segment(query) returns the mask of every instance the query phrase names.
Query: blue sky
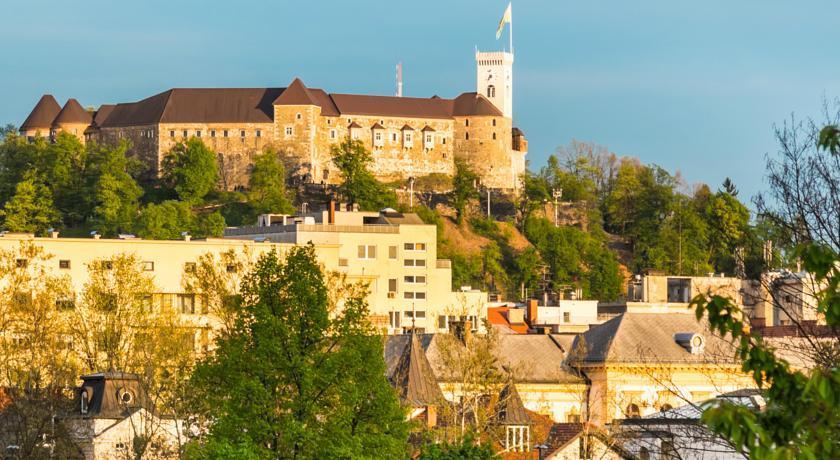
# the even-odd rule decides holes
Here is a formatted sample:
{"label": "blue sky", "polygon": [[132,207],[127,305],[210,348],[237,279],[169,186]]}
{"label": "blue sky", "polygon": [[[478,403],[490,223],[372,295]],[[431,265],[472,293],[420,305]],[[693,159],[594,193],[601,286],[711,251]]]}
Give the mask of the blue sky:
{"label": "blue sky", "polygon": [[[514,2],[515,74],[515,122],[528,135],[531,167],[536,170],[555,149],[573,139],[597,142],[617,153],[680,171],[687,181],[717,185],[729,175],[748,197],[763,188],[764,154],[776,151],[771,127],[791,116],[819,115],[823,98],[840,97],[840,60],[838,56],[840,6],[837,2],[740,1],[564,1],[520,0]],[[387,94],[394,92],[394,64],[403,60],[406,96],[452,96],[475,89],[474,48],[494,49],[507,41],[495,42],[494,30],[506,4],[505,0],[400,2],[367,0],[318,2],[256,1],[92,1],[78,2],[29,0],[4,7],[0,25],[0,40],[7,45],[0,67],[0,123],[21,123],[42,93],[51,92],[61,103],[73,96],[86,105],[137,100],[172,87],[285,86],[297,75],[308,85],[333,91]]]}

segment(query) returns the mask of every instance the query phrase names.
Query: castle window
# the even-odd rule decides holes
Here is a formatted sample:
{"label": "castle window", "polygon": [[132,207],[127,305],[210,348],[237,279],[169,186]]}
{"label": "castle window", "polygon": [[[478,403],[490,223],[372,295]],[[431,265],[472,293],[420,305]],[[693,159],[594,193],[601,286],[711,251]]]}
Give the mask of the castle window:
{"label": "castle window", "polygon": [[441,142],[444,146],[446,143],[446,138],[444,137],[441,138]]}
{"label": "castle window", "polygon": [[59,268],[62,269],[70,269],[71,267],[71,261],[69,260],[59,260]]}
{"label": "castle window", "polygon": [[183,137],[186,137],[184,138],[188,137],[188,130],[183,130]]}
{"label": "castle window", "polygon": [[196,132],[196,137],[200,137],[199,138],[201,137],[201,132],[202,131],[198,130]]}
{"label": "castle window", "polygon": [[392,133],[391,137],[391,141],[392,143],[396,143],[398,141],[398,137],[397,133]]}
{"label": "castle window", "polygon": [[434,144],[433,135],[431,134],[427,134],[426,133],[424,142],[426,148],[429,149],[433,148]]}
{"label": "castle window", "polygon": [[244,130],[240,130],[240,136],[241,138],[245,138],[246,136],[246,131]]}
{"label": "castle window", "polygon": [[302,116],[301,113],[296,113],[296,118],[297,120],[301,120]]}
{"label": "castle window", "polygon": [[286,128],[285,126],[285,136],[287,137],[291,137],[293,134],[293,129],[291,126],[287,126]]}
{"label": "castle window", "polygon": [[494,126],[495,128],[496,124],[496,119],[494,119],[496,118],[492,119],[492,126]]}
{"label": "castle window", "polygon": [[337,139],[337,132],[335,129],[331,129],[329,135],[331,140],[333,140]]}
{"label": "castle window", "polygon": [[469,140],[469,133],[467,133],[469,132],[465,133],[465,140]]}
{"label": "castle window", "polygon": [[410,147],[413,143],[413,139],[412,132],[408,131],[407,130],[404,134],[404,143],[406,147]]}
{"label": "castle window", "polygon": [[494,131],[492,134],[492,139],[495,140],[496,140],[496,134]]}
{"label": "castle window", "polygon": [[495,88],[493,85],[489,85],[487,88],[487,96],[488,98],[492,98],[495,97]]}
{"label": "castle window", "polygon": [[468,128],[469,124],[469,119],[466,119],[465,122],[465,126],[467,126]]}
{"label": "castle window", "polygon": [[261,130],[257,129],[255,132],[255,136],[258,138],[262,137],[261,136]]}
{"label": "castle window", "polygon": [[228,136],[228,130],[223,130],[223,137],[227,138]]}
{"label": "castle window", "polygon": [[210,130],[210,136],[211,138],[215,138],[216,136],[216,131],[214,130]]}

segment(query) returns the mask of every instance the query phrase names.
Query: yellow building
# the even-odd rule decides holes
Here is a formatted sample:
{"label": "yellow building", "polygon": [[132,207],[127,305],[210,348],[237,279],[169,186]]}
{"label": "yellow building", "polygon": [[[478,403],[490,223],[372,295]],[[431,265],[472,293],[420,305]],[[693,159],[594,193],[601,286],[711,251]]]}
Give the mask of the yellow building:
{"label": "yellow building", "polygon": [[753,378],[741,372],[741,366],[735,359],[735,349],[731,343],[711,332],[703,322],[698,322],[693,313],[648,313],[626,312],[608,321],[594,327],[576,339],[569,363],[584,373],[590,381],[589,400],[589,418],[592,423],[605,424],[615,419],[639,417],[691,403],[703,401],[720,394],[754,386]]}
{"label": "yellow building", "polygon": [[[205,311],[200,298],[184,290],[184,275],[204,253],[220,254],[232,251],[254,260],[262,253],[275,249],[281,254],[296,244],[314,243],[317,256],[325,269],[345,275],[348,281],[368,283],[370,291],[368,299],[373,323],[389,333],[401,332],[415,325],[419,331],[448,330],[448,319],[463,316],[481,318],[486,294],[478,291],[452,292],[450,261],[436,259],[436,226],[423,224],[414,214],[335,212],[340,224],[317,223],[292,225],[292,231],[275,234],[269,233],[282,227],[265,227],[253,237],[247,236],[247,228],[239,229],[241,234],[220,238],[169,241],[134,238],[111,239],[97,238],[59,238],[57,232],[50,237],[35,237],[30,234],[7,233],[0,237],[0,250],[14,250],[24,242],[34,243],[50,256],[46,268],[54,274],[69,276],[77,296],[81,293],[88,278],[88,267],[94,260],[107,260],[119,254],[135,254],[142,265],[142,269],[152,276],[157,291],[153,297],[154,302],[175,308],[181,312],[186,322],[196,328],[195,344],[198,349],[207,347],[217,324]],[[365,222],[364,218],[375,219],[376,223]]]}

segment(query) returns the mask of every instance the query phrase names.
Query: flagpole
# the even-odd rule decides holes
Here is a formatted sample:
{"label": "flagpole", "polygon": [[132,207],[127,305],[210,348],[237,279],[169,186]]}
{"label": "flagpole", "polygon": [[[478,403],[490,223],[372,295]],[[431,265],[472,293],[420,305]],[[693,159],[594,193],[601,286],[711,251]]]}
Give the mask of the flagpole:
{"label": "flagpole", "polygon": [[509,46],[510,52],[513,56],[512,32],[512,0],[509,4],[510,9],[509,26]]}

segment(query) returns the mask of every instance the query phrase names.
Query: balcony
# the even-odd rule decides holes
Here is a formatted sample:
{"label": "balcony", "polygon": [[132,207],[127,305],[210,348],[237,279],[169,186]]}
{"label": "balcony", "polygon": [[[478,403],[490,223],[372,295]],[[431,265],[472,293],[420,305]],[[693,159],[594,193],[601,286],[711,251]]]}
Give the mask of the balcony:
{"label": "balcony", "polygon": [[291,225],[251,226],[247,226],[225,229],[225,236],[261,235],[283,233],[306,232],[325,232],[348,233],[368,233],[395,234],[399,233],[399,227],[396,225],[382,225],[378,224],[366,225],[343,225],[321,224],[295,224]]}

